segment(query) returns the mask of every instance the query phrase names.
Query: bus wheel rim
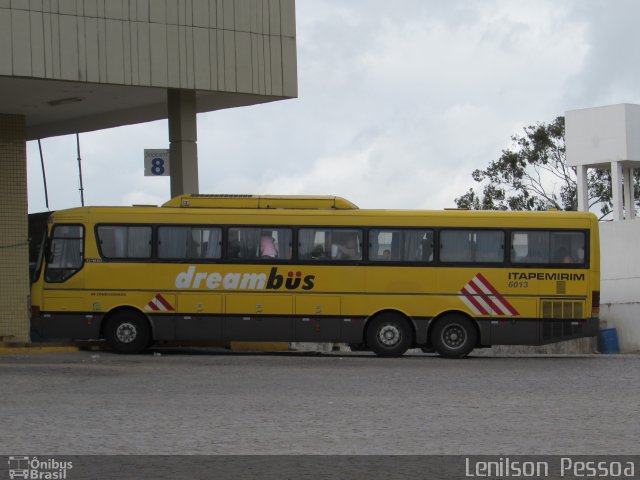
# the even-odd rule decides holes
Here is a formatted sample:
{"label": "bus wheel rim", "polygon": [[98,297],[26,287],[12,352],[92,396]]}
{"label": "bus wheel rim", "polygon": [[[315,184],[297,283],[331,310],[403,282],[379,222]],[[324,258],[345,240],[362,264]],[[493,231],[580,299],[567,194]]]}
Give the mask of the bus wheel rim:
{"label": "bus wheel rim", "polygon": [[395,325],[391,324],[386,324],[381,327],[378,333],[378,337],[380,341],[384,346],[389,347],[394,346],[400,342],[402,337],[402,333],[400,329]]}
{"label": "bus wheel rim", "polygon": [[125,322],[120,324],[116,330],[116,337],[119,342],[128,344],[134,341],[137,335],[137,331],[136,326],[129,322]]}
{"label": "bus wheel rim", "polygon": [[461,325],[457,324],[451,324],[442,330],[441,338],[442,342],[449,348],[453,349],[457,349],[461,347],[465,344],[467,338],[467,334],[465,329]]}

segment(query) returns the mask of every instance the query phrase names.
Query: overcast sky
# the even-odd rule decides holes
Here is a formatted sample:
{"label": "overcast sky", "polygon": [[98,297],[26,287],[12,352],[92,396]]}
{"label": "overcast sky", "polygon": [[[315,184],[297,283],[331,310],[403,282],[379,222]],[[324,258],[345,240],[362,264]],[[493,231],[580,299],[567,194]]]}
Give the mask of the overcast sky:
{"label": "overcast sky", "polygon": [[[571,109],[622,103],[640,103],[640,0],[397,0],[296,0],[299,99],[198,115],[198,142],[200,193],[327,194],[342,196],[365,208],[414,208],[437,209],[454,206],[454,199],[474,184],[470,173],[496,159],[509,143],[510,136],[530,124],[549,121]],[[86,205],[161,204],[169,198],[169,178],[143,177],[143,149],[169,147],[166,120],[80,134]],[[79,206],[75,135],[42,140],[51,210]],[[37,142],[28,142],[29,212],[46,211]]]}

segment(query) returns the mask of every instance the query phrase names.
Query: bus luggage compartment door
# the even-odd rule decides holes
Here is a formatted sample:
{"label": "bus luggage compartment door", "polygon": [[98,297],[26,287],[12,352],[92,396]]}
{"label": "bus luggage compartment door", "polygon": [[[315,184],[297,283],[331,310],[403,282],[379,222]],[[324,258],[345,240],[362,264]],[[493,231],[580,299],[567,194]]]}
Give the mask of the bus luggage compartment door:
{"label": "bus luggage compartment door", "polygon": [[227,340],[234,341],[293,341],[293,325],[292,321],[293,305],[293,297],[289,295],[272,294],[268,295],[238,293],[227,295],[225,299],[225,329]]}
{"label": "bus luggage compartment door", "polygon": [[175,330],[175,340],[212,340],[216,341],[223,340],[223,299],[222,295],[209,294],[205,295],[197,294],[182,295],[179,300],[179,308],[181,315],[176,317]]}
{"label": "bus luggage compartment door", "polygon": [[310,295],[299,295],[295,301],[295,310],[294,331],[295,341],[302,342],[334,342],[341,338],[341,324],[343,320],[340,316],[340,296]]}

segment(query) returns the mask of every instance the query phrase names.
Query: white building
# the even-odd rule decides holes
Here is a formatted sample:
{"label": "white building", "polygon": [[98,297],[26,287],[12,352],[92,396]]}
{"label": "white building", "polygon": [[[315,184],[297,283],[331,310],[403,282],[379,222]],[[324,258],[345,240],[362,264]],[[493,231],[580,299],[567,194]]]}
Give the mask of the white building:
{"label": "white building", "polygon": [[588,211],[587,168],[606,168],[611,170],[613,201],[613,221],[600,223],[601,253],[601,318],[603,326],[616,328],[622,352],[640,351],[640,243],[640,221],[636,218],[634,192],[634,169],[640,168],[640,105],[621,104],[609,106],[568,111],[565,116],[566,148],[567,165],[577,167],[578,181],[578,210]]}

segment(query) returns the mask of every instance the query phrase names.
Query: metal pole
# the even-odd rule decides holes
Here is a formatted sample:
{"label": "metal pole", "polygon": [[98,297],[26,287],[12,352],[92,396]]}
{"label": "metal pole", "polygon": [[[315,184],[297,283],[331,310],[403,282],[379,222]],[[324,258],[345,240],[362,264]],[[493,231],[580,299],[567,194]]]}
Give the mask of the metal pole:
{"label": "metal pole", "polygon": [[42,140],[38,139],[38,144],[40,155],[41,164],[43,180],[44,185],[45,201],[46,207],[49,211],[49,207],[48,194],[46,177],[44,161],[43,157],[43,153],[41,145],[41,141]]}
{"label": "metal pole", "polygon": [[78,167],[79,173],[80,187],[81,205],[84,206],[84,196],[83,179],[82,174],[81,159],[80,148],[79,135],[80,134],[76,133],[77,147],[77,153]]}

